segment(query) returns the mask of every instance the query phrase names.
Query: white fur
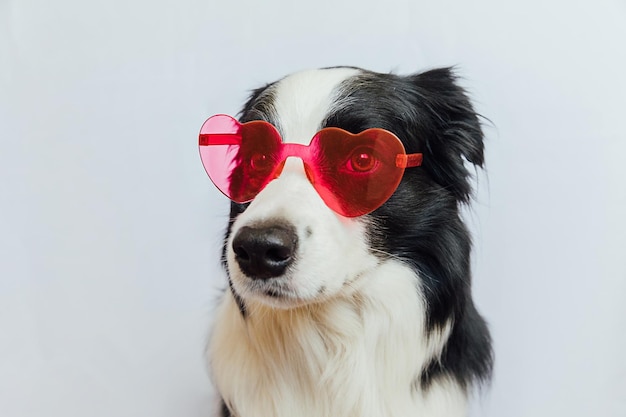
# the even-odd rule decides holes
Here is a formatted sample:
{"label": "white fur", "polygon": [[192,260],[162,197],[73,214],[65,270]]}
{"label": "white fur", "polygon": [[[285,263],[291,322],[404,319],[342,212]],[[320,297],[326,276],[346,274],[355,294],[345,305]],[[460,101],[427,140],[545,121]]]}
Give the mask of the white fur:
{"label": "white fur", "polygon": [[436,383],[426,392],[410,390],[414,377],[432,357],[440,352],[446,335],[438,335],[428,340],[423,335],[423,301],[416,289],[416,278],[410,269],[396,261],[388,261],[366,274],[339,295],[326,302],[290,309],[275,309],[261,303],[250,304],[250,316],[244,321],[230,293],[225,297],[218,312],[218,325],[215,329],[210,349],[211,365],[216,385],[221,394],[239,416],[309,417],[330,416],[398,416],[461,416],[465,407],[465,394],[449,380]]}
{"label": "white fur", "polygon": [[[435,380],[425,393],[413,379],[431,360],[439,356],[449,335],[451,323],[427,337],[425,331],[425,309],[419,278],[412,269],[396,259],[382,260],[368,250],[366,234],[367,220],[342,218],[326,206],[305,176],[301,161],[291,157],[281,176],[270,183],[235,221],[227,247],[228,270],[235,290],[245,301],[247,317],[243,318],[231,293],[227,291],[219,307],[209,348],[210,364],[214,381],[219,393],[238,417],[409,417],[453,417],[465,415],[466,396],[464,391],[452,380]],[[350,68],[299,73],[286,78],[273,87],[276,113],[285,141],[308,144],[331,107],[335,105],[334,96],[337,84],[358,72]],[[232,239],[241,227],[257,225],[276,221],[287,222],[295,227],[299,243],[296,263],[284,276],[270,280],[251,280],[240,271],[231,248]],[[270,288],[284,296],[280,298],[267,296],[266,291]]]}

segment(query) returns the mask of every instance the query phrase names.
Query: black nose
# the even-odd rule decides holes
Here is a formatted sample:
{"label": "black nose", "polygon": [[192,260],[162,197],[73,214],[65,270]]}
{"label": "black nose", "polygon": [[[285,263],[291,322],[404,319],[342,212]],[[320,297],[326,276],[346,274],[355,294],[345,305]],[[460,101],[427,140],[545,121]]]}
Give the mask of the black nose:
{"label": "black nose", "polygon": [[286,269],[294,260],[298,239],[293,227],[281,225],[252,228],[247,226],[242,227],[237,233],[232,244],[236,259],[242,271],[252,279],[266,279],[282,275]]}

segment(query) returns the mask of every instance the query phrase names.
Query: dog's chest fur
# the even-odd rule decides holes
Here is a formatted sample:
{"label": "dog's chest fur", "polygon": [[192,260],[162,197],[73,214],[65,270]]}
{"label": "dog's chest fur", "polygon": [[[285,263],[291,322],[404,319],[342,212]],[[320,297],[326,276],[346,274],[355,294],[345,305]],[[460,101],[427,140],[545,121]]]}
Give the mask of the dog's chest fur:
{"label": "dog's chest fur", "polygon": [[[250,306],[256,312],[244,321],[233,297],[224,297],[217,318],[230,326],[217,326],[212,340],[210,356],[215,359],[211,364],[219,391],[232,402],[233,411],[242,416],[342,416],[367,417],[420,415],[431,416],[461,416],[466,401],[464,392],[444,378],[424,392],[415,377],[440,352],[448,336],[447,329],[424,338],[424,329],[406,316],[416,317],[423,313],[422,297],[415,290],[417,283],[413,272],[399,263],[392,262],[369,277],[362,277],[364,285],[353,293],[324,304],[292,310],[276,310],[261,306]],[[406,306],[413,306],[415,311],[406,311]]]}

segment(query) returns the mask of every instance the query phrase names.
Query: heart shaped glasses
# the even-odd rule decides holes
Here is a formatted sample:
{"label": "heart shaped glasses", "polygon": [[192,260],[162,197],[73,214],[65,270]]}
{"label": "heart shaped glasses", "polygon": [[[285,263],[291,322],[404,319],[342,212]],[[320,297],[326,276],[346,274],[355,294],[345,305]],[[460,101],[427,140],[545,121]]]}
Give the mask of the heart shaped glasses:
{"label": "heart shaped glasses", "polygon": [[200,131],[199,140],[200,155],[205,169],[212,181],[222,193],[235,202],[242,203],[250,201],[271,181],[279,176],[288,157],[294,156],[302,159],[307,177],[326,205],[339,214],[346,217],[355,217],[369,213],[381,206],[393,193],[401,181],[405,168],[420,166],[422,162],[422,153],[407,154],[401,141],[392,133],[384,129],[372,128],[356,134],[337,128],[325,128],[316,133],[308,146],[294,143],[283,143],[280,134],[272,124],[264,121],[253,121],[241,124],[229,115],[215,115],[205,121]]}

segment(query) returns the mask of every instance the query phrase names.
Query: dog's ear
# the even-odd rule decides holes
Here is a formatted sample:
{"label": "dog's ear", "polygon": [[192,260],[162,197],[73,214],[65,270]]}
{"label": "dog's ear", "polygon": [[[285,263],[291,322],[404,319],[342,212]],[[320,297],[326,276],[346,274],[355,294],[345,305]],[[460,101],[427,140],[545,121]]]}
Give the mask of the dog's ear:
{"label": "dog's ear", "polygon": [[466,161],[477,167],[482,167],[484,162],[483,135],[479,119],[464,89],[457,84],[457,78],[451,68],[440,68],[409,76],[409,80],[416,94],[421,113],[426,111],[427,117],[420,117],[416,122],[416,134],[421,137],[425,155],[423,166],[438,183],[454,194],[458,201],[467,202],[472,194],[471,177]]}

